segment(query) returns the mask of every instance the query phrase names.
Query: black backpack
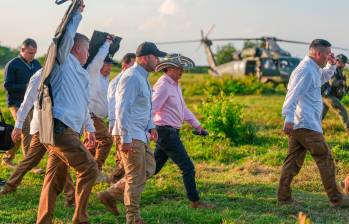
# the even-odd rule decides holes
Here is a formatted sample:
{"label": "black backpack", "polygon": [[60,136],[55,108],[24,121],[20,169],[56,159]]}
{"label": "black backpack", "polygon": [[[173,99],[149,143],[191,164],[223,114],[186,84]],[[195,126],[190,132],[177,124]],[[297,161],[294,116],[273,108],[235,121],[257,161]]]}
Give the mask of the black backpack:
{"label": "black backpack", "polygon": [[14,126],[10,125],[5,123],[5,119],[0,109],[0,152],[3,151],[7,151],[14,147],[14,144],[11,138],[11,134],[13,129],[14,129]]}

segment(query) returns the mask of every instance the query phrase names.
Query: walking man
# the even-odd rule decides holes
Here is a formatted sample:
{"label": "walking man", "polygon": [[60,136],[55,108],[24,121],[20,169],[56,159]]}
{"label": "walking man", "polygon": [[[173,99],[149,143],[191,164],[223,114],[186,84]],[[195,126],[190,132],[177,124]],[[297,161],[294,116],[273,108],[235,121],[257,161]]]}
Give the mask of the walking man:
{"label": "walking man", "polygon": [[153,111],[154,123],[159,136],[157,142],[154,154],[156,162],[156,168],[155,175],[159,172],[168,160],[171,159],[181,170],[185,188],[187,192],[187,196],[191,203],[191,208],[213,208],[213,206],[200,201],[199,192],[197,191],[195,177],[195,168],[180,138],[180,130],[185,120],[199,133],[205,134],[207,133],[202,127],[191,111],[186,106],[179,83],[180,78],[182,77],[183,69],[194,68],[194,62],[188,58],[177,54],[173,54],[157,65],[156,70],[158,72],[165,72],[156,83],[153,88],[153,95],[152,99],[153,105]]}
{"label": "walking man", "polygon": [[349,132],[349,121],[348,114],[345,107],[340,101],[346,95],[347,91],[346,77],[343,73],[343,69],[344,69],[347,62],[348,62],[348,58],[343,54],[339,54],[336,58],[336,70],[334,74],[331,79],[322,86],[322,90],[323,100],[324,106],[322,114],[322,119],[324,119],[329,109],[332,108],[339,116],[343,124],[346,131]]}
{"label": "walking man", "polygon": [[[332,205],[338,207],[349,207],[349,199],[341,194],[336,183],[335,174],[335,166],[332,155],[322,133],[321,119],[322,107],[323,107],[321,95],[321,85],[328,81],[334,73],[335,69],[335,59],[331,51],[331,45],[328,41],[321,39],[314,39],[310,45],[308,56],[306,56],[292,73],[288,86],[288,90],[282,110],[282,114],[285,118],[284,132],[289,136],[288,154],[283,165],[279,182],[278,197],[279,204],[286,204],[293,203],[293,199],[291,195],[291,185],[293,177],[298,174],[303,164],[307,151],[309,151],[316,163],[320,173],[323,185]],[[326,62],[328,67],[322,70],[326,66]]]}
{"label": "walking man", "polygon": [[100,172],[99,177],[102,177],[102,167],[109,154],[111,148],[113,143],[112,138],[105,124],[103,119],[108,116],[108,107],[107,94],[109,82],[109,77],[112,67],[112,58],[108,55],[110,46],[113,41],[113,36],[109,35],[107,39],[103,45],[102,45],[92,61],[87,67],[87,71],[90,77],[90,101],[89,108],[91,119],[93,120],[94,126],[96,130],[96,146],[93,148],[88,148],[94,157],[97,163]]}
{"label": "walking man", "polygon": [[[116,92],[117,86],[122,75],[125,71],[127,69],[133,66],[134,63],[136,58],[136,54],[132,53],[127,53],[122,59],[121,63],[122,69],[120,73],[110,82],[108,89],[108,103],[109,131],[111,135],[115,122],[115,112],[116,96]],[[114,137],[116,148],[115,161],[116,163],[115,168],[111,175],[110,174],[109,180],[111,183],[115,183],[119,180],[124,176],[124,171],[121,160],[121,153],[119,149],[118,150],[119,141],[119,137],[114,132]]]}
{"label": "walking man", "polygon": [[[30,110],[34,107],[33,118],[30,124],[30,133],[32,137],[29,150],[26,156],[19,164],[0,192],[0,195],[5,195],[10,193],[16,191],[26,173],[34,167],[37,166],[45,154],[46,150],[45,146],[40,142],[39,137],[39,132],[37,116],[37,110],[34,108],[38,106],[37,96],[38,98],[40,81],[41,79],[42,69],[40,69],[32,76],[30,80],[25,94],[24,99],[17,113],[17,117],[14,129],[12,133],[12,138],[14,142],[18,140],[22,133],[23,122]],[[67,175],[67,179],[64,190],[66,198],[66,207],[74,205],[74,187],[73,182],[70,175]]]}
{"label": "walking man", "polygon": [[[86,145],[93,148],[95,144],[95,137],[93,123],[89,115],[88,107],[89,103],[89,75],[86,70],[82,67],[86,62],[88,57],[89,39],[84,35],[75,32],[82,18],[81,13],[85,7],[82,1],[80,6],[68,23],[63,37],[59,46],[55,64],[49,80],[52,90],[54,127],[53,134],[55,145],[45,145],[49,153],[46,172],[43,187],[41,193],[37,215],[37,224],[47,224],[51,223],[56,199],[62,190],[66,179],[68,166],[72,167],[76,171],[75,210],[72,224],[88,223],[87,207],[89,196],[96,179],[98,172],[98,168],[97,164],[92,156],[80,141],[80,134],[82,134],[84,127],[87,131],[87,140]],[[88,120],[88,125],[83,124]]]}
{"label": "walking man", "polygon": [[[20,49],[19,56],[13,59],[6,65],[4,75],[4,86],[7,93],[7,103],[10,111],[15,121],[17,117],[17,112],[24,98],[25,92],[29,81],[32,75],[41,68],[40,63],[36,60],[34,58],[37,51],[37,46],[36,42],[32,39],[28,38],[29,39],[24,40]],[[31,140],[30,129],[30,122],[32,118],[32,111],[30,111],[27,116],[23,122],[23,130],[21,136],[21,145],[24,158],[29,150]],[[8,167],[14,169],[15,165],[13,162],[17,150],[19,146],[17,143],[16,146],[5,154],[2,159],[2,163]],[[33,171],[39,173],[43,171],[39,169],[34,169]]]}
{"label": "walking man", "polygon": [[144,42],[138,48],[136,54],[136,63],[130,68],[125,71],[121,78],[117,87],[116,100],[116,120],[113,132],[113,135],[119,134],[120,141],[118,148],[122,151],[121,156],[125,174],[124,178],[103,192],[99,192],[98,196],[101,201],[113,214],[117,215],[118,211],[115,204],[117,199],[124,194],[124,202],[126,209],[126,224],[137,224],[142,223],[140,211],[140,205],[141,195],[147,179],[153,175],[155,170],[155,161],[149,146],[149,140],[157,141],[157,133],[152,120],[152,107],[151,96],[152,92],[148,78],[149,72],[154,71],[156,65],[159,61],[158,57],[163,57],[167,54],[158,49],[154,43],[148,42]]}

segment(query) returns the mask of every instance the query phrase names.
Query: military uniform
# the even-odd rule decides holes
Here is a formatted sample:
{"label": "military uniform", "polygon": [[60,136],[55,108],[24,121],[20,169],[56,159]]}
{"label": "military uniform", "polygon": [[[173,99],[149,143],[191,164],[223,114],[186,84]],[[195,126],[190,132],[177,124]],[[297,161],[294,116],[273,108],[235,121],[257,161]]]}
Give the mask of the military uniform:
{"label": "military uniform", "polygon": [[[323,106],[322,119],[324,119],[329,109],[329,108],[333,108],[340,117],[345,129],[345,130],[349,132],[349,119],[348,114],[345,107],[340,101],[345,95],[347,91],[346,78],[344,74],[343,73],[343,69],[341,68],[337,68],[334,75],[331,80],[327,82],[322,86]],[[347,61],[346,56],[343,61],[344,63]],[[337,60],[341,60],[341,56],[340,58],[338,55]]]}

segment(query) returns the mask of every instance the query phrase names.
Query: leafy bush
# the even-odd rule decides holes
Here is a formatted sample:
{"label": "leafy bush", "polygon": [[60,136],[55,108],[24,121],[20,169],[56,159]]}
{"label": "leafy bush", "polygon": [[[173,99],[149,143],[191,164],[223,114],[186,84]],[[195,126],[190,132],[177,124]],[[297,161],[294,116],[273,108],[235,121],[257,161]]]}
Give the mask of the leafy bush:
{"label": "leafy bush", "polygon": [[201,95],[216,96],[222,93],[225,95],[250,95],[255,94],[260,95],[285,94],[285,88],[281,85],[275,86],[270,83],[260,83],[256,77],[251,77],[251,76],[241,79],[234,79],[230,76],[217,77],[213,77],[208,75],[196,75],[191,77],[191,83],[182,83],[183,88],[183,92],[185,96],[196,96]]}
{"label": "leafy bush", "polygon": [[230,97],[218,96],[220,97],[212,97],[202,104],[202,105],[199,109],[201,113],[204,118],[204,127],[207,128],[214,137],[223,138],[229,138],[232,143],[238,144],[242,144],[251,143],[254,139],[256,135],[256,129],[254,125],[243,120],[242,105],[234,103]]}
{"label": "leafy bush", "polygon": [[213,79],[209,80],[206,84],[204,88],[205,93],[209,95],[219,95],[221,91],[226,95],[240,95],[261,94],[271,94],[282,93],[283,91],[277,88],[271,84],[260,83],[256,77],[247,77],[243,79],[232,79],[231,77],[225,76],[227,77]]}

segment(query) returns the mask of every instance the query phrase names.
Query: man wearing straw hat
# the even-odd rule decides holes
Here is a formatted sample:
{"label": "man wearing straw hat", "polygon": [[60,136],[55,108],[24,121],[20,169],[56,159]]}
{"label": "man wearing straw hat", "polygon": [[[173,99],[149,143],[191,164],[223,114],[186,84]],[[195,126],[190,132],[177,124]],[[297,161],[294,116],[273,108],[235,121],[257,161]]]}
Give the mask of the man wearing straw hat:
{"label": "man wearing straw hat", "polygon": [[159,63],[156,68],[156,72],[165,72],[153,87],[153,95],[152,99],[153,105],[153,112],[154,122],[159,136],[154,154],[156,162],[156,168],[155,175],[159,172],[166,163],[168,159],[172,159],[173,161],[181,170],[184,184],[190,204],[192,208],[213,208],[214,206],[201,201],[196,187],[195,174],[195,168],[180,138],[180,130],[184,121],[186,121],[197,131],[195,132],[201,135],[207,135],[207,132],[202,127],[191,111],[187,107],[183,98],[180,86],[178,82],[182,76],[183,69],[194,68],[194,62],[188,58],[177,54],[173,54],[168,56],[165,60]]}

